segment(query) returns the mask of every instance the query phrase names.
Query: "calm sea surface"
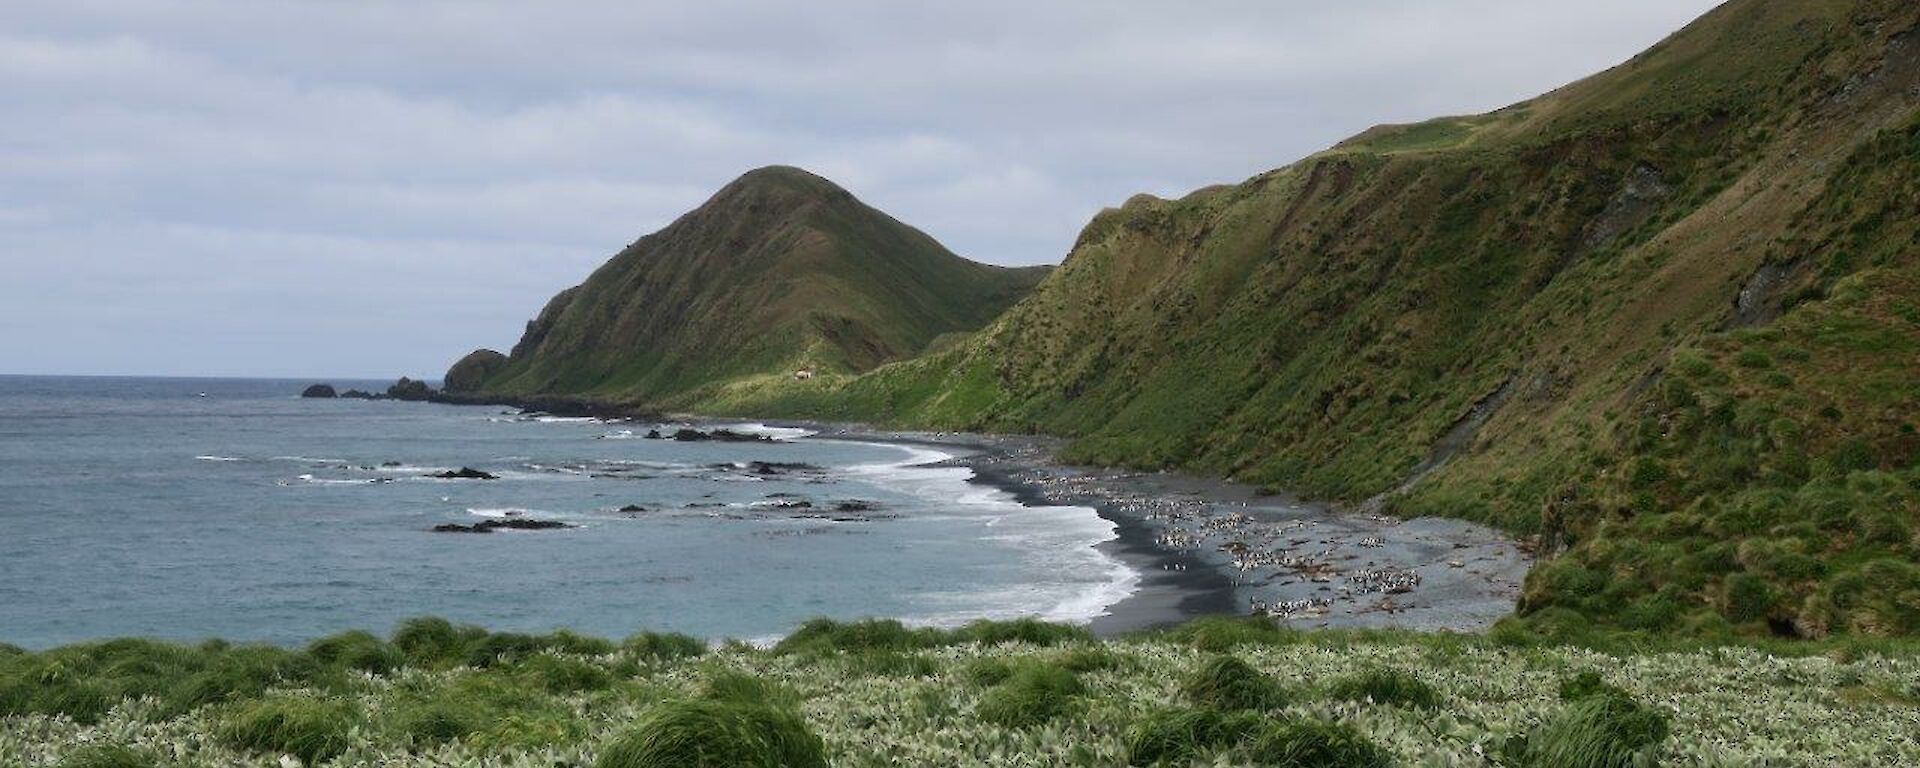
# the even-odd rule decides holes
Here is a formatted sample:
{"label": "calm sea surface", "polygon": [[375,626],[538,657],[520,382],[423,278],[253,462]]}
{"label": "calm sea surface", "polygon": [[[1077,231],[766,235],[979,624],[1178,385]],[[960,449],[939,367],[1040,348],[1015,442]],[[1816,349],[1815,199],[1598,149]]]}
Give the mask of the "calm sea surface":
{"label": "calm sea surface", "polygon": [[[1126,594],[1134,576],[1092,545],[1111,537],[1112,526],[1084,507],[1023,508],[1001,492],[965,482],[970,470],[915,466],[947,457],[928,448],[815,439],[787,430],[775,444],[689,443],[640,439],[651,425],[518,416],[496,408],[296,398],[305,381],[0,376],[0,640],[33,648],[123,634],[293,643],[353,627],[384,632],[402,618],[429,613],[500,630],[572,629],[615,638],[643,628],[753,639],[781,635],[806,618],[886,616],[936,624],[1019,615],[1086,620]],[[565,521],[567,530],[454,534],[429,532],[434,525],[504,517]],[[441,480],[426,475],[463,466],[495,473],[500,480]],[[758,461],[809,466],[768,474],[743,465]],[[836,512],[842,501],[867,502],[870,512]],[[374,389],[383,383],[334,381],[335,386]]]}

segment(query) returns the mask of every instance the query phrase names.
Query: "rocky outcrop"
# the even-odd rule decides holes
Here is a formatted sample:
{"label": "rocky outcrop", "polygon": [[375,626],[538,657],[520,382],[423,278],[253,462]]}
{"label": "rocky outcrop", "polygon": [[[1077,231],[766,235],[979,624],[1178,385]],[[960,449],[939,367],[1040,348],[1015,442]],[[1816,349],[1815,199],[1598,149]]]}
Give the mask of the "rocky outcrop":
{"label": "rocky outcrop", "polygon": [[482,471],[462,466],[461,469],[430,474],[429,477],[441,479],[462,479],[497,480],[498,476]]}
{"label": "rocky outcrop", "polygon": [[682,428],[669,435],[662,435],[656,430],[650,430],[646,437],[650,439],[668,439],[684,442],[774,442],[770,436],[762,434],[745,433],[724,429],[718,429],[710,431],[703,431],[696,429]]}
{"label": "rocky outcrop", "polygon": [[525,518],[486,519],[473,525],[450,523],[435,525],[430,531],[438,533],[491,533],[497,530],[553,530],[573,527],[563,522]]}
{"label": "rocky outcrop", "polygon": [[435,393],[424,381],[414,380],[403,376],[394,384],[389,387],[386,393],[387,398],[405,401],[426,401]]}
{"label": "rocky outcrop", "polygon": [[443,389],[449,393],[463,393],[479,391],[489,377],[498,372],[507,362],[507,357],[501,353],[490,349],[477,349],[462,358],[449,368],[444,378]]}
{"label": "rocky outcrop", "polygon": [[323,383],[316,383],[303,390],[301,394],[301,398],[310,398],[329,399],[338,397],[336,391],[331,385]]}

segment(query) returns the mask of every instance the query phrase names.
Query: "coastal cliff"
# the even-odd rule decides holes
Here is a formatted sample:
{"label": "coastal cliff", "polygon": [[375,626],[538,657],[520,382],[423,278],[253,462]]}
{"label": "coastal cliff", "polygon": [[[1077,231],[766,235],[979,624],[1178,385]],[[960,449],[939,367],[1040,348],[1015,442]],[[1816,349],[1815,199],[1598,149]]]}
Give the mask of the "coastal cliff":
{"label": "coastal cliff", "polygon": [[1734,1],[1617,68],[1493,113],[1377,128],[1288,167],[1169,201],[1141,195],[1094,218],[1056,273],[994,324],[962,344],[860,376],[727,390],[704,406],[714,411],[1070,436],[1069,460],[1201,471],[1409,516],[1436,515],[1486,521],[1535,538],[1545,563],[1533,573],[1521,610],[1542,631],[1599,623],[1634,630],[1814,635],[1920,633],[1916,554],[1920,341],[1920,6],[1885,0]]}
{"label": "coastal cliff", "polygon": [[[936,341],[939,331],[985,323],[1038,274],[998,273],[942,257],[931,241],[878,220],[827,183],[789,168],[755,172],[549,304],[486,390],[553,394],[622,392],[681,410],[1069,436],[1069,461],[1210,473],[1403,516],[1444,516],[1488,522],[1532,538],[1544,563],[1531,575],[1520,613],[1543,632],[1598,623],[1628,630],[1792,635],[1919,633],[1920,390],[1920,85],[1920,6],[1891,0],[1731,1],[1622,66],[1492,113],[1375,128],[1290,166],[1167,201],[1142,194],[1092,219],[1058,270],[979,333]],[[853,281],[841,265],[901,263],[900,279]]]}

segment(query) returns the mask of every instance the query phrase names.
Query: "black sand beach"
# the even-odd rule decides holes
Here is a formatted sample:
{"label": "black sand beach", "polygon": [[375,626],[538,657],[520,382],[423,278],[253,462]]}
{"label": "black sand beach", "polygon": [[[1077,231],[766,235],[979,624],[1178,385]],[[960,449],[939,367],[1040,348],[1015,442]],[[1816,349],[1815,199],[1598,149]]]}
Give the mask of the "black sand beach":
{"label": "black sand beach", "polygon": [[1063,466],[1053,459],[1062,442],[1044,437],[941,433],[875,432],[838,425],[806,424],[826,437],[924,444],[958,453],[949,463],[974,470],[973,482],[1004,489],[1026,504],[1088,505],[1116,526],[1117,537],[1101,546],[1142,576],[1135,592],[1090,625],[1097,634],[1110,635],[1177,624],[1198,616],[1264,613],[1303,628],[1342,627],[1480,631],[1511,611],[1531,561],[1519,545],[1496,530],[1473,523],[1440,519],[1399,520],[1381,515],[1354,513],[1283,496],[1261,495],[1251,486],[1184,474]]}

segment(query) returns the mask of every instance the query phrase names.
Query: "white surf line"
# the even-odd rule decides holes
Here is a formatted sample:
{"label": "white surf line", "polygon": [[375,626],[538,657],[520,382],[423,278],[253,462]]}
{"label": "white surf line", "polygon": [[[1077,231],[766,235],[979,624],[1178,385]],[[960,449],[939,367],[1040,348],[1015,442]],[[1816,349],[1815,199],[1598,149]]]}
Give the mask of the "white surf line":
{"label": "white surf line", "polygon": [[[1044,620],[1068,623],[1085,623],[1109,614],[1111,608],[1137,591],[1141,575],[1122,561],[1097,548],[1099,544],[1119,538],[1117,526],[1087,506],[1059,505],[1028,506],[1000,487],[971,482],[977,474],[969,467],[928,467],[955,457],[955,453],[918,445],[841,439],[835,441],[904,451],[908,455],[900,461],[852,465],[843,469],[848,475],[868,477],[876,484],[930,501],[976,510],[986,526],[996,527],[1013,517],[1024,523],[1045,515],[1046,534],[1073,536],[1075,540],[1063,543],[1063,552],[1086,560],[1071,566],[1108,574],[1105,580],[1037,611],[998,612],[997,616],[1036,615]],[[1017,540],[1023,537],[1014,534],[989,538]]]}

